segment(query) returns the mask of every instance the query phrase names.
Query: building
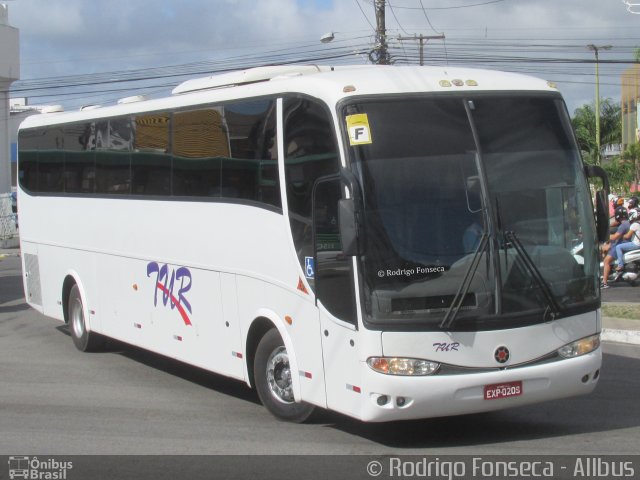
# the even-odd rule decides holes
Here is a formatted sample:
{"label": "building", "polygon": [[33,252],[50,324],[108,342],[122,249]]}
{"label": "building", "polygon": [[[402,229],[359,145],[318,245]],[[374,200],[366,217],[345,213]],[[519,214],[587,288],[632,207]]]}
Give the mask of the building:
{"label": "building", "polygon": [[8,8],[6,4],[0,2],[0,125],[0,195],[9,193],[11,189],[9,126],[9,90],[10,86],[15,80],[19,79],[20,68],[19,57],[19,33],[17,29],[9,25],[8,16]]}
{"label": "building", "polygon": [[12,83],[19,78],[19,33],[17,29],[9,25],[8,15],[8,8],[6,4],[0,2],[0,248],[5,248],[17,245],[17,228],[15,216],[13,212],[13,201],[11,196],[12,178],[10,157],[9,122],[9,90]]}
{"label": "building", "polygon": [[640,65],[633,65],[622,74],[621,81],[621,101],[622,123],[622,139],[623,149],[625,149],[630,145],[639,141],[638,103],[640,102]]}

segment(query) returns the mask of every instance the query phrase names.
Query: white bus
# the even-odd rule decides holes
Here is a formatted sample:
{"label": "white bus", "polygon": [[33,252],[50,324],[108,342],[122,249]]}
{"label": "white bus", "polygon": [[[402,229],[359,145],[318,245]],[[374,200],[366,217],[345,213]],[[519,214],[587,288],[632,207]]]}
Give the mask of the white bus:
{"label": "white bus", "polygon": [[[331,409],[366,422],[455,415],[512,407],[588,393],[597,385],[601,363],[598,242],[608,229],[602,188],[595,203],[604,223],[597,229],[587,176],[602,171],[583,167],[562,97],[551,83],[530,77],[492,71],[448,68],[371,66],[336,67],[294,66],[264,67],[187,81],[162,100],[130,98],[114,106],[30,116],[19,131],[19,195],[21,242],[26,299],[34,309],[67,323],[76,346],[83,351],[97,349],[106,336],[245,382],[256,390],[267,409],[281,419],[304,421],[315,407]],[[570,252],[580,241],[585,245],[580,259]]]}

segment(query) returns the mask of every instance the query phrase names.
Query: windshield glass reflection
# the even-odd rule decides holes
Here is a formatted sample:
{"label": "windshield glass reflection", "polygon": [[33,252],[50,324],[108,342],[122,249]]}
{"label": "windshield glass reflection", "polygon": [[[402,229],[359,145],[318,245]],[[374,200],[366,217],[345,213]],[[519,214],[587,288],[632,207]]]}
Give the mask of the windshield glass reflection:
{"label": "windshield glass reflection", "polygon": [[[370,143],[351,147],[352,168],[362,182],[366,252],[359,261],[363,272],[365,314],[370,322],[438,327],[456,299],[455,329],[503,328],[506,323],[537,322],[572,313],[598,300],[596,244],[589,194],[562,102],[553,96],[481,96],[473,100],[452,96],[444,98],[422,98],[369,101],[348,106],[344,115],[365,114],[371,137]],[[573,256],[571,249],[584,241],[586,256]]]}

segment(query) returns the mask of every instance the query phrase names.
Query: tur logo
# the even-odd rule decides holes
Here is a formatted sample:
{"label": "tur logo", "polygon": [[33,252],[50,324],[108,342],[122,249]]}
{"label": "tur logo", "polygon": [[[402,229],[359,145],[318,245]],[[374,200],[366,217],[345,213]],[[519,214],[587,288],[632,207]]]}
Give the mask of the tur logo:
{"label": "tur logo", "polygon": [[192,281],[191,271],[186,267],[179,267],[175,269],[166,264],[161,265],[156,262],[150,262],[147,266],[147,277],[153,277],[155,274],[154,306],[158,305],[159,291],[162,295],[162,303],[164,307],[170,306],[171,310],[177,309],[186,325],[192,326],[189,316],[192,312],[192,307],[185,295],[191,289]]}

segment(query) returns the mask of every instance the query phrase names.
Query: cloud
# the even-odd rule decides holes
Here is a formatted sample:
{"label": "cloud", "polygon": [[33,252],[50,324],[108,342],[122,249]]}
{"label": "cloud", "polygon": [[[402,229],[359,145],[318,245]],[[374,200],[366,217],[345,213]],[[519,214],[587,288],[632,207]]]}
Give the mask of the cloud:
{"label": "cloud", "polygon": [[[269,52],[335,49],[352,44],[364,48],[372,48],[375,20],[372,0],[336,1],[324,0],[185,0],[180,2],[163,0],[111,0],[107,2],[80,0],[20,0],[9,5],[10,23],[20,29],[23,78],[30,79],[160,67],[254,55],[258,59]],[[389,36],[420,34],[433,35],[434,29],[446,33],[446,42],[429,42],[425,50],[425,58],[473,64],[474,58],[508,56],[567,57],[588,62],[593,56],[585,47],[590,43],[615,45],[605,58],[632,58],[632,47],[640,44],[637,27],[640,17],[628,13],[621,2],[596,0],[508,0],[479,6],[484,0],[423,0],[424,12],[419,0],[387,0],[386,20]],[[513,69],[556,81],[571,104],[593,96],[594,73],[592,64],[552,64],[480,63],[481,67]],[[601,90],[604,97],[619,97],[619,76],[626,65],[603,65],[601,69]],[[417,42],[405,42],[401,50],[409,60],[417,61]],[[321,34],[334,30],[337,36],[332,44],[322,47],[318,41]],[[543,43],[566,46],[554,50],[532,47]],[[490,41],[505,41],[500,48],[491,46]]]}

